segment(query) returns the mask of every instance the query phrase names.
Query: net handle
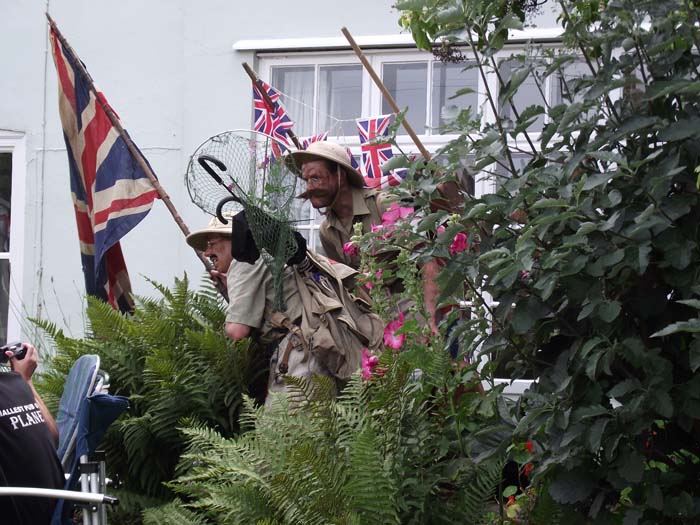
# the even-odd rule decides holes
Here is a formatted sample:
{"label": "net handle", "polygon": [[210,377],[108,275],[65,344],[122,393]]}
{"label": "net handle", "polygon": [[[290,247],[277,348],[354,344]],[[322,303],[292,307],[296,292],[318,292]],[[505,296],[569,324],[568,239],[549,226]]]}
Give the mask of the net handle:
{"label": "net handle", "polygon": [[223,206],[229,202],[236,202],[242,205],[245,205],[239,198],[234,195],[224,198],[217,204],[216,211],[216,216],[218,220],[224,224],[228,224],[228,220],[224,217],[222,212]]}

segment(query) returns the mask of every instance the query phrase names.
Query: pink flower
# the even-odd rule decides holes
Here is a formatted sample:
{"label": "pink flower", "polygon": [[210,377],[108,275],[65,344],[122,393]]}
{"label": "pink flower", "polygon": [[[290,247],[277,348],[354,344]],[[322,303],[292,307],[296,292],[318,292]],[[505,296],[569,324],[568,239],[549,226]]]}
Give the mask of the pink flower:
{"label": "pink flower", "polygon": [[437,227],[436,231],[437,235],[440,235],[446,231],[446,230],[445,226],[441,225]]}
{"label": "pink flower", "polygon": [[396,224],[397,220],[407,218],[415,210],[411,207],[401,207],[396,203],[392,203],[388,211],[384,212],[382,215],[382,224],[385,226]]}
{"label": "pink flower", "polygon": [[395,334],[403,325],[405,320],[404,314],[400,311],[398,320],[389,322],[384,329],[384,344],[394,349],[400,349],[406,338],[406,334]]}
{"label": "pink flower", "polygon": [[[374,282],[370,280],[370,275],[364,272],[359,279],[359,283],[364,285],[367,289],[371,290],[374,286]],[[375,274],[375,279],[380,280],[382,276],[382,269],[378,269]]]}
{"label": "pink flower", "polygon": [[459,232],[454,237],[449,249],[450,254],[453,255],[464,251],[468,249],[468,235],[463,232]]}
{"label": "pink flower", "polygon": [[359,248],[354,242],[350,241],[344,243],[342,249],[344,254],[350,257],[354,257],[359,255]]}
{"label": "pink flower", "polygon": [[374,368],[378,365],[378,357],[370,354],[366,347],[362,349],[361,368],[361,373],[363,380],[368,380],[372,378]]}

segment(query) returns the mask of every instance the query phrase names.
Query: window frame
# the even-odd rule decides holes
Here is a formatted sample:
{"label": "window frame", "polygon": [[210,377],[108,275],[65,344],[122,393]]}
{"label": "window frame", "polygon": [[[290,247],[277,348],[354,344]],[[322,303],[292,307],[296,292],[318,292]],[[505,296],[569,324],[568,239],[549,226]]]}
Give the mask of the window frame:
{"label": "window frame", "polygon": [[22,297],[24,271],[23,264],[25,244],[25,207],[26,201],[25,188],[27,177],[26,148],[26,137],[24,133],[0,129],[0,152],[12,154],[12,170],[11,195],[10,252],[0,252],[0,259],[9,260],[10,270],[7,329],[7,342],[21,339],[23,313],[26,309]]}

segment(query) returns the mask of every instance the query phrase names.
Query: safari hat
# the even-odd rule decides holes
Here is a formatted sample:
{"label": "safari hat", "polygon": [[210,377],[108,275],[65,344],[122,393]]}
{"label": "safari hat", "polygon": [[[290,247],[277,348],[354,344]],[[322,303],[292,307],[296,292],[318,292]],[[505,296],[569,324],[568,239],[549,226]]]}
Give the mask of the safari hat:
{"label": "safari hat", "polygon": [[192,247],[200,251],[205,251],[206,249],[209,236],[214,235],[222,236],[230,238],[232,233],[231,215],[227,213],[223,213],[224,217],[229,221],[227,225],[219,221],[217,217],[213,217],[207,226],[200,230],[190,233],[186,238],[186,242]]}
{"label": "safari hat", "polygon": [[335,162],[345,168],[348,175],[348,181],[351,186],[362,188],[364,185],[364,177],[352,166],[348,151],[344,147],[337,144],[325,141],[318,141],[310,144],[306,150],[293,150],[285,156],[285,161],[289,169],[301,177],[301,168],[304,163],[315,160],[324,159]]}

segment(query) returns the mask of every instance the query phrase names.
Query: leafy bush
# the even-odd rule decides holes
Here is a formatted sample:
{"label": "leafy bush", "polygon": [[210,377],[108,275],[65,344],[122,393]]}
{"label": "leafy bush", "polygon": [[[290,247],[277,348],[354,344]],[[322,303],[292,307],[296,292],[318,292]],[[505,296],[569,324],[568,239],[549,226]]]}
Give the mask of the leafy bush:
{"label": "leafy bush", "polygon": [[104,443],[110,475],[122,484],[118,492],[121,502],[112,522],[137,523],[142,508],[162,503],[172,498],[172,494],[163,483],[176,477],[176,467],[187,442],[178,428],[188,423],[213,429],[228,437],[237,435],[243,394],[257,394],[264,385],[267,374],[267,363],[263,352],[246,342],[234,344],[223,335],[224,310],[221,300],[209,286],[202,292],[189,291],[187,277],[176,281],[172,289],[153,283],[163,297],[159,299],[139,298],[133,316],[125,316],[98,300],[89,299],[86,313],[89,325],[85,339],[68,338],[54,324],[37,322],[54,343],[56,352],[39,386],[54,414],[68,370],[81,354],[98,354],[101,359],[101,368],[110,374],[110,393],[129,397],[131,409],[110,428]]}
{"label": "leafy bush", "polygon": [[[422,256],[440,256],[448,260],[441,276],[445,302],[463,298],[476,302],[471,321],[463,325],[467,352],[488,355],[492,362],[484,374],[493,376],[498,365],[506,378],[539,378],[503,418],[515,427],[514,443],[533,443],[534,481],[542,501],[551,496],[563,511],[606,523],[624,518],[624,523],[674,523],[700,519],[700,489],[696,481],[700,449],[700,336],[700,275],[698,173],[700,146],[700,83],[698,77],[700,30],[695,2],[620,0],[559,2],[566,51],[558,52],[532,46],[524,53],[516,53],[511,77],[503,78],[494,54],[505,49],[508,30],[522,28],[522,20],[511,2],[487,0],[399,1],[403,23],[424,48],[431,38],[444,37],[449,46],[466,46],[480,73],[498,75],[499,92],[486,91],[487,103],[498,116],[498,108],[511,106],[512,120],[501,117],[486,126],[468,109],[455,116],[450,129],[461,135],[443,151],[455,166],[468,159],[473,175],[496,177],[499,187],[494,194],[465,199],[463,210],[448,220],[446,231],[424,246]],[[533,79],[542,92],[546,78],[562,85],[562,103],[549,106],[546,101],[521,109],[512,105],[513,95],[526,79]],[[417,192],[417,205],[427,210],[436,182],[416,179],[403,190],[406,198]],[[472,249],[450,255],[449,247],[458,232],[470,235]],[[417,228],[428,231],[449,217],[442,211],[426,216]],[[542,134],[527,132],[534,119],[545,116]],[[521,168],[512,160],[515,151],[527,157]],[[467,293],[462,293],[461,281],[467,276]],[[571,74],[576,63],[584,72]]]}

